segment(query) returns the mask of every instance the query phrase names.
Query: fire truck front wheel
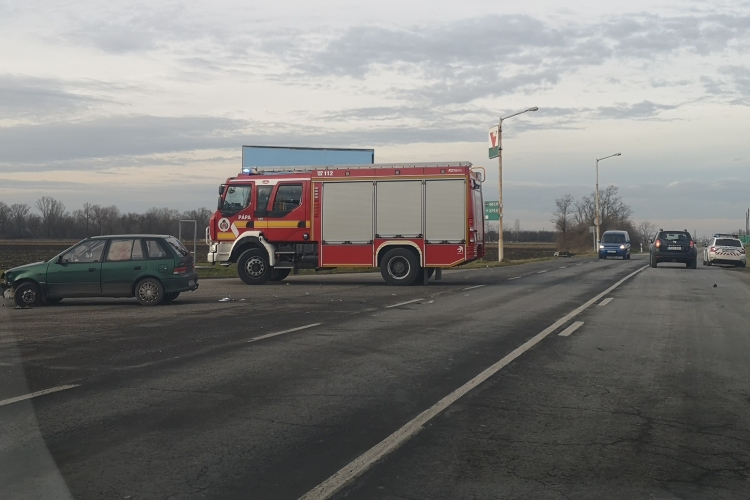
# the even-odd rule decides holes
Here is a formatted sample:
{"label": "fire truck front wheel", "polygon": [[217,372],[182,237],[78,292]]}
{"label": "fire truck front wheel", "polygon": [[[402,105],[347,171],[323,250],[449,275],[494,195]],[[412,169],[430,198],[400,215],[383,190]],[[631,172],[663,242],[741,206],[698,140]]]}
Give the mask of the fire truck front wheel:
{"label": "fire truck front wheel", "polygon": [[244,283],[251,285],[257,285],[266,283],[272,276],[273,270],[269,264],[267,253],[263,250],[256,248],[252,248],[242,253],[237,261],[238,269],[238,274]]}
{"label": "fire truck front wheel", "polygon": [[383,278],[388,284],[395,285],[407,286],[411,284],[420,276],[422,270],[419,263],[419,259],[415,253],[409,250],[402,248],[394,248],[386,253],[381,262],[381,274]]}

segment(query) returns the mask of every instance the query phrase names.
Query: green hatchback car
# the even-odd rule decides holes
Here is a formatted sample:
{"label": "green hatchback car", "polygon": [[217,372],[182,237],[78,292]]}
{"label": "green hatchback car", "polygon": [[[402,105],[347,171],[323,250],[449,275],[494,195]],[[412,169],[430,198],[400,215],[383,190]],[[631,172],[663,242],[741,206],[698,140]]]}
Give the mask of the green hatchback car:
{"label": "green hatchback car", "polygon": [[195,271],[193,257],[181,242],[173,236],[157,235],[112,235],[87,238],[48,261],[24,265],[8,270],[0,276],[0,286],[6,298],[13,298],[17,306],[28,307],[57,303],[65,298],[96,297],[135,297],[141,305],[154,305],[175,300],[183,291],[195,291],[198,287],[198,277]]}

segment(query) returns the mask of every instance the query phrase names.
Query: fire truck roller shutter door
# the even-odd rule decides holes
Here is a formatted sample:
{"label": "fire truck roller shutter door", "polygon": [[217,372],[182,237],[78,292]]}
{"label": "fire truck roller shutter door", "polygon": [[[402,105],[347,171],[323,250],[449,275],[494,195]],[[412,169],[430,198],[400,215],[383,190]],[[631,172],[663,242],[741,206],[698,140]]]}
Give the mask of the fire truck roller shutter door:
{"label": "fire truck roller shutter door", "polygon": [[358,243],[370,243],[373,239],[373,181],[363,181],[359,182],[324,182],[323,191],[322,225],[323,241],[327,243],[341,243],[345,242]]}
{"label": "fire truck roller shutter door", "polygon": [[377,200],[376,223],[376,234],[381,238],[404,237],[417,237],[423,234],[422,221],[422,180],[410,180],[408,181],[377,181],[376,186]]}
{"label": "fire truck roller shutter door", "polygon": [[425,202],[426,218],[425,239],[430,243],[459,243],[466,240],[466,182],[462,179],[449,180],[426,180],[426,198]]}

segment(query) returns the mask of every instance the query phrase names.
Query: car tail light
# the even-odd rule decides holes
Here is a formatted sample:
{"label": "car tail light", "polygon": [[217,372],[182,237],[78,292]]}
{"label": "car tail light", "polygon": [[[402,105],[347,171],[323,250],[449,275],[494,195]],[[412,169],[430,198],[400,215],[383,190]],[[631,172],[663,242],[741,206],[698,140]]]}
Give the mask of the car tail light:
{"label": "car tail light", "polygon": [[717,252],[716,251],[716,247],[712,246],[713,247],[710,247],[709,251],[713,253]]}
{"label": "car tail light", "polygon": [[740,250],[740,254],[745,254],[746,252],[743,246],[742,248],[741,246]]}
{"label": "car tail light", "polygon": [[188,269],[188,267],[175,267],[173,273],[174,274],[182,274],[187,273]]}
{"label": "car tail light", "polygon": [[660,240],[656,240],[655,244],[656,248],[660,248],[661,244],[661,241]]}
{"label": "car tail light", "polygon": [[694,248],[694,241],[690,240],[692,241],[689,242],[690,248]]}

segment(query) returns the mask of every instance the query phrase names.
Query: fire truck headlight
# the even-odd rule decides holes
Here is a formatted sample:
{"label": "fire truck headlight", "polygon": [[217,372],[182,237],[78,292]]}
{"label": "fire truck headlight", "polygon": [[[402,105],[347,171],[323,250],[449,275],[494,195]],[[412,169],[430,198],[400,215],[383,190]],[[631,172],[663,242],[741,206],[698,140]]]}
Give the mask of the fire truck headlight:
{"label": "fire truck headlight", "polygon": [[308,233],[304,233],[303,235],[303,239],[306,240],[310,239],[309,238],[309,234]]}

